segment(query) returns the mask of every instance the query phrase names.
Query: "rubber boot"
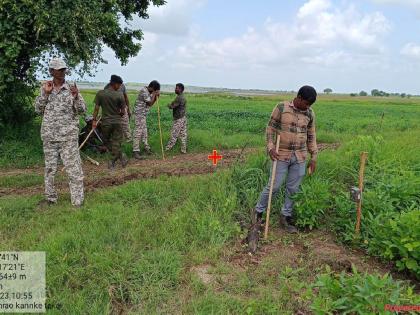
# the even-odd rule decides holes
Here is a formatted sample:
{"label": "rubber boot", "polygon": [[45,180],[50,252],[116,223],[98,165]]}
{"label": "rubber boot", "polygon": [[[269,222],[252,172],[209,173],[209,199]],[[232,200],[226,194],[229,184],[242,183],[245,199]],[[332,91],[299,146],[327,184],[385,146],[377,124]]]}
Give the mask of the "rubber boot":
{"label": "rubber boot", "polygon": [[133,153],[133,157],[138,160],[142,160],[145,158],[139,154],[141,153],[137,151],[136,151]]}

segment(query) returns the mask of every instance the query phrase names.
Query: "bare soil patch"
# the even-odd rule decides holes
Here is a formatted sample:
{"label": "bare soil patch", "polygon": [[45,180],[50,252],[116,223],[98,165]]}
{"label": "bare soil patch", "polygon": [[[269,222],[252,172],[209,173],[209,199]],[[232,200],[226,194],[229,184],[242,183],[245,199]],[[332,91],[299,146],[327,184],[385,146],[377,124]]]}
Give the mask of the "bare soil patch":
{"label": "bare soil patch", "polygon": [[[193,153],[182,155],[171,156],[163,160],[157,156],[151,156],[144,160],[139,161],[132,159],[124,170],[118,165],[115,171],[108,170],[106,161],[102,161],[99,166],[94,165],[85,159],[83,165],[86,192],[102,188],[121,185],[132,180],[150,179],[162,176],[187,176],[213,173],[220,169],[226,168],[238,161],[244,159],[246,155],[257,151],[259,149],[253,148],[243,149],[224,150],[218,153],[224,157],[219,161],[217,166],[212,165],[212,161],[207,158],[210,153]],[[0,196],[11,195],[31,195],[43,193],[44,188],[42,184],[26,187],[0,187]],[[25,174],[37,174],[42,176],[44,171],[43,167],[38,166],[36,167],[21,169],[5,169],[1,170],[0,177],[18,176]],[[59,192],[68,191],[68,182],[65,170],[61,166],[56,178],[56,187]],[[321,150],[338,148],[338,144],[319,144],[319,149]]]}

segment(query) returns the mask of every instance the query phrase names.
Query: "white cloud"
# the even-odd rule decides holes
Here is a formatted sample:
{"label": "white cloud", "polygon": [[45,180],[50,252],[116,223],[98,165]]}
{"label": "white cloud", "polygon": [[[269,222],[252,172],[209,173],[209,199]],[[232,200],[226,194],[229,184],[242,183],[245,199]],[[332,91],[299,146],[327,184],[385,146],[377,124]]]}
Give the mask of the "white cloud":
{"label": "white cloud", "polygon": [[139,27],[143,30],[151,33],[176,36],[185,36],[190,33],[192,26],[192,21],[191,17],[194,11],[203,5],[207,1],[203,0],[170,0],[165,5],[157,7],[153,6],[148,9],[149,19],[145,20],[135,18],[132,24]]}
{"label": "white cloud", "polygon": [[401,54],[407,57],[408,57],[420,60],[420,44],[411,43],[407,43],[401,50]]}
{"label": "white cloud", "polygon": [[420,19],[420,0],[372,0],[374,3],[388,5],[394,5],[407,8],[410,10],[414,11],[414,12]]}
{"label": "white cloud", "polygon": [[269,18],[260,29],[250,27],[243,35],[236,37],[229,37],[221,40],[203,41],[195,38],[178,47],[176,54],[184,59],[183,64],[200,66],[209,69],[262,68],[266,68],[293,63],[321,64],[329,66],[340,65],[344,62],[357,62],[363,60],[365,55],[381,55],[385,49],[381,40],[387,34],[391,27],[390,23],[382,13],[376,12],[368,14],[361,13],[352,6],[335,6],[328,0],[308,0],[298,11],[292,23],[276,22]]}
{"label": "white cloud", "polygon": [[327,0],[311,0],[313,1],[309,1],[306,3],[299,9],[298,14],[298,18],[303,19],[303,18],[312,16],[323,12],[327,10],[331,7],[331,1]]}
{"label": "white cloud", "polygon": [[[392,27],[391,22],[380,12],[362,11],[363,6],[358,7],[349,0],[306,0],[300,8],[286,14],[291,18],[279,20],[268,18],[261,24],[256,24],[251,18],[248,22],[249,27],[237,36],[228,36],[229,29],[225,29],[224,34],[216,33],[209,29],[203,34],[202,29],[207,28],[218,16],[208,16],[208,21],[194,21],[193,17],[201,7],[192,0],[168,0],[169,8],[161,7],[152,11],[150,20],[144,22],[145,37],[140,55],[131,59],[127,67],[121,67],[110,55],[110,64],[104,66],[103,72],[96,78],[107,78],[109,73],[120,73],[127,82],[148,82],[153,79],[157,79],[164,83],[182,82],[192,85],[249,88],[294,89],[303,84],[311,84],[320,89],[331,86],[335,91],[352,92],[376,88],[392,91],[402,91],[419,94],[416,77],[420,67],[420,62],[412,62],[420,59],[420,43],[417,36],[408,40],[412,42],[399,49],[394,46],[399,35],[391,32]],[[205,8],[218,5],[211,1],[207,1]],[[214,36],[221,39],[208,40],[203,37]],[[179,18],[180,13],[186,18]],[[395,76],[402,79],[396,81]]]}

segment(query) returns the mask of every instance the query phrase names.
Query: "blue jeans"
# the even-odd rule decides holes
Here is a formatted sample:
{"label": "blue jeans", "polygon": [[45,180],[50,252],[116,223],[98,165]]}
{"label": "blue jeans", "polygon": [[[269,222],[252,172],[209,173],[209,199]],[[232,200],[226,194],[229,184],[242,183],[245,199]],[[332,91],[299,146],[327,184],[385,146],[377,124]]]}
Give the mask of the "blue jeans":
{"label": "blue jeans", "polygon": [[[305,175],[306,167],[306,162],[300,162],[299,163],[294,153],[289,161],[277,161],[276,171],[273,189],[273,198],[276,196],[286,176],[286,192],[285,201],[283,206],[281,212],[284,216],[292,216],[294,202],[291,198],[291,196],[299,191],[300,185]],[[271,174],[268,183],[261,193],[259,200],[256,206],[256,211],[260,213],[264,212],[267,208],[268,204],[269,195],[271,179]]]}

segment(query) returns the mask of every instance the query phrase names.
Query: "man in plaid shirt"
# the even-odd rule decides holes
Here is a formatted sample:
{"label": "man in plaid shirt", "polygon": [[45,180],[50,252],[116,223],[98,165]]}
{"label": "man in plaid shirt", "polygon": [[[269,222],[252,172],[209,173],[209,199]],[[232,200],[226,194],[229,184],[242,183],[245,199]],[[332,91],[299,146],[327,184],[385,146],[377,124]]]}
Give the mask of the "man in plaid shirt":
{"label": "man in plaid shirt", "polygon": [[[314,112],[310,107],[316,100],[317,94],[314,88],[310,86],[303,86],[299,90],[296,98],[291,102],[284,102],[277,105],[272,112],[266,131],[267,148],[270,158],[278,161],[276,171],[273,190],[273,197],[277,194],[283,181],[286,177],[286,192],[285,201],[281,211],[281,215],[280,224],[290,233],[297,233],[297,230],[292,221],[293,205],[292,195],[298,191],[303,178],[305,175],[305,162],[309,151],[311,158],[308,165],[311,174],[316,168],[317,148],[315,126],[315,117]],[[270,177],[269,182],[262,192],[259,200],[256,206],[257,218],[257,222],[261,222],[263,212],[267,209],[271,179]],[[277,153],[275,147],[277,135],[280,134],[280,144]]]}

